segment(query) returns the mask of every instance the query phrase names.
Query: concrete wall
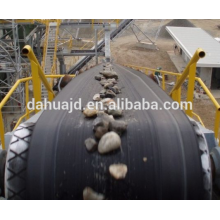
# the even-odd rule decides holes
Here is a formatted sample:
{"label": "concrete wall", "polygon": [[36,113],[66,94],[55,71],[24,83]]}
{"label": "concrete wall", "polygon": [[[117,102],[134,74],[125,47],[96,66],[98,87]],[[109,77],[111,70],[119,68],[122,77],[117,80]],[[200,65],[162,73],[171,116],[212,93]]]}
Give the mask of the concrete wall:
{"label": "concrete wall", "polygon": [[198,68],[199,72],[199,76],[210,90],[211,87],[212,73],[212,68],[210,67],[200,67],[202,68]]}
{"label": "concrete wall", "polygon": [[183,59],[187,64],[189,61],[190,60],[184,52],[182,49],[182,54],[181,54]]}

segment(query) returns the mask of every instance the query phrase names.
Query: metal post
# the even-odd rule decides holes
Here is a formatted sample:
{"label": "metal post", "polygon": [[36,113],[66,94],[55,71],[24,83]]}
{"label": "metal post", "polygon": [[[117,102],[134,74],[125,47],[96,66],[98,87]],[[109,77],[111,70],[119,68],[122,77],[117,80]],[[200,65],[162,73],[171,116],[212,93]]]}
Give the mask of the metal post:
{"label": "metal post", "polygon": [[[78,39],[79,31],[80,28],[77,28],[76,35],[76,37],[74,38]],[[79,23],[80,23],[82,19],[79,19]]]}
{"label": "metal post", "polygon": [[97,29],[95,29],[95,52],[96,56],[95,54],[96,58],[96,65],[98,65],[98,60],[97,47]]}
{"label": "metal post", "polygon": [[130,26],[131,29],[135,36],[139,43],[140,41],[137,36],[135,32],[136,31],[134,31],[132,26]]}
{"label": "metal post", "polygon": [[[219,135],[218,133],[219,133],[220,119],[220,111],[218,108],[216,111],[216,116],[214,128],[215,138],[217,139]],[[219,138],[219,147],[220,145],[220,136]]]}
{"label": "metal post", "polygon": [[162,88],[165,92],[165,75],[166,74],[162,73]]}
{"label": "metal post", "polygon": [[60,74],[65,74],[66,72],[66,65],[65,65],[63,57],[59,57],[58,59],[60,64]]}
{"label": "metal post", "polygon": [[33,60],[29,61],[31,62],[32,75],[33,79],[32,82],[33,80],[33,89],[34,93],[35,113],[39,112],[40,111],[36,109],[36,103],[41,101],[41,83],[38,73],[38,66]]}
{"label": "metal post", "polygon": [[[195,83],[196,71],[196,63],[193,63],[189,68],[189,78],[188,83],[187,98],[187,102],[189,102],[193,103],[194,87]],[[190,105],[188,104],[187,108],[186,113],[188,116],[192,117],[192,109],[189,109]]]}
{"label": "metal post", "polygon": [[41,56],[41,52],[40,47],[41,41],[42,29],[39,29],[41,30],[37,32],[37,40],[36,38],[37,44],[37,54],[39,62],[40,64],[42,60]]}
{"label": "metal post", "polygon": [[106,61],[110,61],[111,57],[110,42],[110,27],[109,25],[105,25],[105,55]]}
{"label": "metal post", "polygon": [[27,106],[29,99],[29,83],[27,80],[25,83],[25,95],[26,99],[25,97],[26,112],[27,116],[26,115],[26,120],[30,119],[29,118],[30,111],[29,110]]}
{"label": "metal post", "polygon": [[[133,24],[133,26],[134,26],[148,39],[152,44],[156,44],[143,32],[137,25]],[[138,39],[138,42],[139,40],[136,35],[135,33],[136,38]],[[133,27],[132,30],[134,33]]]}
{"label": "metal post", "polygon": [[0,109],[0,129],[1,133],[0,131],[0,137],[2,145],[2,149],[4,150],[5,149],[5,145],[4,132],[5,134],[4,128],[4,124],[2,116],[2,113]]}

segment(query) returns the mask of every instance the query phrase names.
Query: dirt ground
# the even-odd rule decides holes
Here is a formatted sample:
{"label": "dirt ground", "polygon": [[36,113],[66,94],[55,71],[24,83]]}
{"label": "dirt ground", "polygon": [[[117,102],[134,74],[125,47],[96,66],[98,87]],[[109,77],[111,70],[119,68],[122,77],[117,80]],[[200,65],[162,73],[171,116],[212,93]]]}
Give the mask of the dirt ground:
{"label": "dirt ground", "polygon": [[[111,44],[112,56],[115,61],[120,64],[130,64],[139,66],[143,66],[156,69],[157,67],[161,67],[163,71],[164,70],[175,72],[177,72],[176,68],[168,56],[167,51],[173,50],[174,40],[171,38],[164,38],[159,35],[156,43],[159,50],[153,50],[141,49],[136,46],[137,40],[134,34],[128,29],[120,36],[115,39]],[[194,101],[193,108],[194,112],[198,114],[202,119],[206,127],[212,130],[214,130],[215,108],[211,101],[207,100],[201,100],[195,99]],[[150,38],[154,40],[159,26],[162,23],[164,25],[172,20],[167,20],[163,21],[159,20],[136,20],[135,22]],[[207,32],[214,37],[220,37],[220,29],[216,26],[220,24],[220,19],[216,20],[204,19],[200,20],[196,20],[192,19],[190,22],[197,27],[203,28]],[[143,34],[139,34],[140,39],[144,38]],[[220,103],[220,99],[216,100]]]}

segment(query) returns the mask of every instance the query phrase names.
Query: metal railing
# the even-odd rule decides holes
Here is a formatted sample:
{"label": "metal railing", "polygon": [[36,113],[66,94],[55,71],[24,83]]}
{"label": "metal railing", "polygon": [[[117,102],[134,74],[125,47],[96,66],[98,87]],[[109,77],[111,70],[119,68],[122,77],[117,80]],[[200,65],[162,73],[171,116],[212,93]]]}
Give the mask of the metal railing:
{"label": "metal railing", "polygon": [[[150,73],[155,74],[155,72],[160,72],[160,73],[162,77],[162,84],[161,86],[163,90],[166,90],[165,81],[165,75],[177,76],[176,77],[176,82],[174,86],[169,94],[173,100],[178,102],[180,105],[181,99],[181,87],[186,79],[188,79],[187,95],[186,100],[189,104],[190,101],[193,105],[194,89],[195,82],[199,83],[199,84],[203,89],[206,94],[212,102],[214,105],[216,109],[214,127],[215,138],[220,140],[219,132],[220,122],[220,105],[214,97],[210,91],[204,83],[201,78],[197,77],[196,76],[196,65],[199,59],[205,57],[205,52],[201,49],[199,47],[195,53],[191,60],[190,60],[183,73],[177,73],[155,69],[144,67],[137,66],[128,64],[124,64],[124,66],[143,72],[147,75]],[[186,114],[191,117],[196,117],[199,122],[205,127],[203,121],[202,121],[200,116],[195,113],[192,109],[188,108],[185,111]],[[220,146],[220,142],[219,140],[219,144]]]}
{"label": "metal railing", "polygon": [[[14,129],[16,129],[20,123],[21,123],[24,118],[29,119],[31,113],[36,113],[40,110],[36,109],[30,111],[27,107],[27,103],[29,102],[29,83],[31,80],[33,87],[33,93],[35,106],[38,101],[41,101],[41,83],[43,83],[46,88],[48,92],[49,101],[53,101],[52,100],[55,96],[55,95],[50,85],[47,80],[47,78],[51,78],[51,79],[64,77],[62,76],[64,75],[45,75],[37,59],[30,46],[26,45],[22,50],[22,53],[28,57],[31,64],[32,76],[26,78],[18,79],[4,98],[0,103],[0,136],[2,147],[4,150],[5,148],[5,143],[4,134],[5,136],[4,123],[2,113],[2,109],[9,99],[13,93],[17,89],[20,84],[24,83],[25,85],[25,96],[26,110],[24,115],[20,117],[15,126]],[[73,77],[76,75],[70,75],[69,76]]]}

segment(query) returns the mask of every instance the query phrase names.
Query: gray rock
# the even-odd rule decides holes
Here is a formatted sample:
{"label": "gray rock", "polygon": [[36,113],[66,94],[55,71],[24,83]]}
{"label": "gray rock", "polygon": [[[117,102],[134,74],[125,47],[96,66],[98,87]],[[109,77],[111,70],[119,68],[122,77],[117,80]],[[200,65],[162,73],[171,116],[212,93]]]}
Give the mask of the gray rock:
{"label": "gray rock", "polygon": [[116,72],[114,71],[102,71],[102,75],[107,78],[113,78],[118,79],[118,76]]}
{"label": "gray rock", "polygon": [[114,121],[114,117],[111,115],[109,115],[103,111],[99,111],[97,115],[97,117],[99,117],[103,119],[103,120],[107,120],[110,124],[111,121]]}
{"label": "gray rock", "polygon": [[114,87],[111,87],[108,89],[112,91],[116,94],[117,91],[116,90]]}
{"label": "gray rock", "polygon": [[100,94],[105,94],[107,90],[105,89],[104,89],[100,91]]}
{"label": "gray rock", "polygon": [[114,115],[108,115],[108,116],[111,120],[115,120],[113,116]]}
{"label": "gray rock", "polygon": [[109,108],[107,112],[109,115],[113,115],[114,117],[118,117],[122,116],[123,111],[121,111],[123,110],[118,108],[112,109]]}
{"label": "gray rock", "polygon": [[100,84],[103,86],[108,83],[107,80],[104,79],[100,81]]}
{"label": "gray rock", "polygon": [[95,192],[92,188],[88,187],[86,187],[83,191],[83,199],[86,200],[104,200],[104,198],[105,198],[103,194]]}
{"label": "gray rock", "polygon": [[96,116],[97,112],[97,110],[95,108],[91,109],[90,109],[86,107],[84,111],[83,109],[83,114],[87,117],[92,117]]}
{"label": "gray rock", "polygon": [[94,134],[97,139],[101,139],[103,135],[104,135],[108,132],[108,128],[106,127],[101,126],[97,127],[94,131]]}
{"label": "gray rock", "polygon": [[[114,106],[112,107],[116,106],[116,104],[114,100],[110,98],[105,98],[100,101],[102,102],[104,107],[109,107],[107,106],[112,105]],[[113,105],[113,104],[114,104],[115,105]]]}
{"label": "gray rock", "polygon": [[93,100],[96,101],[100,101],[101,99],[100,94],[96,94],[93,96]]}
{"label": "gray rock", "polygon": [[128,169],[127,170],[127,165],[123,164],[112,164],[111,166],[110,164],[109,171],[110,173],[112,177],[113,177],[118,180],[120,179],[124,179],[126,176]]}
{"label": "gray rock", "polygon": [[104,69],[103,67],[103,72],[108,71],[112,71],[112,68],[110,67],[105,67]]}
{"label": "gray rock", "polygon": [[111,90],[107,90],[105,96],[107,98],[112,98],[116,97],[116,94]]}
{"label": "gray rock", "polygon": [[109,132],[102,136],[102,137],[98,145],[98,150],[100,154],[104,154],[120,148],[121,144],[121,140],[118,134],[112,131],[113,132]]}
{"label": "gray rock", "polygon": [[143,162],[147,162],[147,157],[143,157]]}
{"label": "gray rock", "polygon": [[101,80],[101,76],[95,76],[95,79],[99,81]]}
{"label": "gray rock", "polygon": [[120,93],[120,91],[118,87],[117,86],[113,86],[113,89],[115,89],[115,93],[118,94]]}
{"label": "gray rock", "polygon": [[110,122],[109,118],[105,117],[104,115],[100,115],[100,112],[99,115],[93,122],[93,128],[94,134],[97,139],[100,139],[103,135],[107,133],[109,128],[109,122]]}
{"label": "gray rock", "polygon": [[106,83],[104,86],[105,89],[109,89],[109,88],[113,87],[113,83]]}
{"label": "gray rock", "polygon": [[117,84],[117,82],[115,78],[111,78],[106,80],[110,83]]}
{"label": "gray rock", "polygon": [[123,121],[119,121],[115,120],[113,122],[112,120],[109,124],[109,130],[112,131],[116,132],[120,137],[126,130],[127,128],[127,123]]}
{"label": "gray rock", "polygon": [[109,125],[109,120],[106,120],[104,117],[104,115],[101,116],[97,116],[95,120],[93,122],[93,130],[94,130],[98,127],[102,126],[103,127],[107,127],[107,130]]}
{"label": "gray rock", "polygon": [[87,150],[91,152],[96,150],[98,145],[96,141],[94,139],[90,138],[89,138],[85,140],[85,145]]}

